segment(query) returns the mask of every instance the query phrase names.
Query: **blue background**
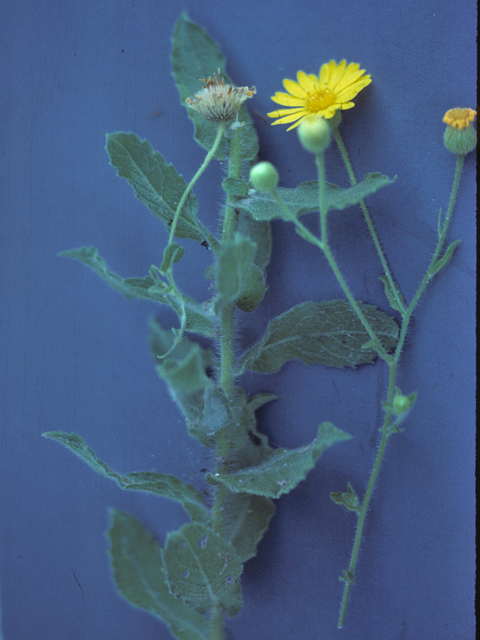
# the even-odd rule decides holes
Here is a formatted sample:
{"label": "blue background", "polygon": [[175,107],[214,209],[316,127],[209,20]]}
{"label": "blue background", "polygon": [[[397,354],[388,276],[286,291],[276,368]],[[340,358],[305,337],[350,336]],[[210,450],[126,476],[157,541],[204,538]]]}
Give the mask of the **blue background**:
{"label": "blue background", "polygon": [[[150,496],[123,492],[57,444],[40,437],[45,430],[78,431],[102,460],[121,473],[144,469],[170,473],[201,487],[204,450],[186,435],[183,420],[155,372],[147,341],[147,318],[159,308],[123,299],[81,264],[56,257],[57,252],[82,245],[96,245],[113,270],[124,276],[145,276],[151,263],[158,264],[167,236],[163,226],[134,198],[131,188],[115,174],[104,149],[105,133],[126,130],[147,139],[189,180],[206,154],[192,139],[192,129],[170,73],[171,33],[183,8],[221,44],[229,73],[239,85],[256,85],[258,93],[249,103],[261,141],[261,158],[276,163],[284,187],[315,178],[315,165],[285,126],[271,127],[261,115],[275,108],[269,97],[300,69],[313,74],[329,59],[358,61],[374,78],[344,118],[342,131],[358,176],[373,170],[399,177],[394,185],[369,198],[369,206],[393,273],[410,301],[435,249],[438,208],[447,209],[456,158],[444,149],[442,118],[447,108],[476,105],[475,2],[423,0],[251,1],[242,2],[208,1],[19,0],[3,3],[0,11],[1,135],[1,296],[0,579],[5,639],[166,639],[171,635],[161,623],[117,597],[106,556],[107,506],[130,511],[152,529],[160,541],[187,519],[179,506]],[[312,441],[320,421],[329,420],[355,437],[327,451],[303,484],[279,500],[277,513],[256,557],[246,565],[243,578],[245,608],[228,626],[229,639],[470,640],[474,635],[473,600],[474,558],[475,170],[473,153],[467,159],[449,239],[463,240],[450,265],[428,286],[411,327],[397,382],[404,392],[419,391],[417,404],[402,434],[391,439],[369,515],[344,630],[335,629],[342,590],[338,577],[348,565],[356,517],[332,503],[328,492],[344,490],[348,480],[363,495],[378,444],[388,370],[381,364],[343,372],[291,363],[271,377],[245,376],[248,392],[273,391],[281,398],[259,412],[260,426],[278,446],[293,447]],[[242,315],[238,347],[249,347],[262,333],[269,320],[298,302],[340,298],[340,291],[322,256],[284,224],[274,223],[268,294],[254,316]],[[333,249],[356,298],[389,310],[378,277],[382,273],[360,213],[355,207],[329,219]],[[202,300],[211,296],[202,274],[211,257],[206,250],[187,240],[187,257],[177,268],[183,291]],[[214,231],[220,215],[222,166],[213,163],[196,186],[202,220]],[[348,182],[334,147],[327,155],[327,179],[347,187]],[[163,324],[173,326],[176,317],[167,309],[159,309]]]}

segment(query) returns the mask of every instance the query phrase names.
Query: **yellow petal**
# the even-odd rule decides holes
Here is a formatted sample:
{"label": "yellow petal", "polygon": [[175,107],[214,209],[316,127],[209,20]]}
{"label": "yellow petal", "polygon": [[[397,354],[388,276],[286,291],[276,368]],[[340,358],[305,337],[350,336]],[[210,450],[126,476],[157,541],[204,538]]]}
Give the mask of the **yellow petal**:
{"label": "yellow petal", "polygon": [[336,94],[338,102],[344,102],[348,101],[352,99],[366,86],[371,83],[370,79],[363,82],[359,81],[352,85],[340,91]]}
{"label": "yellow petal", "polygon": [[298,112],[298,113],[288,115],[288,116],[280,118],[273,123],[271,124],[283,124],[293,122],[298,119],[302,117],[302,112]]}
{"label": "yellow petal", "polygon": [[301,99],[282,92],[277,92],[275,95],[271,97],[271,100],[278,104],[285,106],[289,106],[296,107],[304,106],[305,99]]}
{"label": "yellow petal", "polygon": [[267,116],[275,118],[283,116],[301,112],[305,110],[303,108],[299,109],[298,108],[296,109],[281,109],[277,110],[267,113]]}
{"label": "yellow petal", "polygon": [[337,84],[335,88],[336,92],[340,91],[345,88],[352,85],[360,79],[365,72],[364,70],[358,70],[351,74],[345,73],[343,77]]}
{"label": "yellow petal", "polygon": [[345,74],[347,65],[346,60],[342,60],[333,70],[330,77],[329,84],[329,88],[335,89],[337,85]]}
{"label": "yellow petal", "polygon": [[305,98],[305,91],[297,82],[288,79],[284,79],[283,84],[286,90],[293,96],[300,98]]}
{"label": "yellow petal", "polygon": [[306,92],[310,92],[314,90],[315,86],[311,79],[311,76],[309,76],[302,71],[298,71],[297,73],[297,77],[298,83]]}
{"label": "yellow petal", "polygon": [[335,64],[335,60],[334,62],[333,60],[328,63],[324,63],[320,69],[319,75],[319,79],[320,83],[328,83],[331,73],[331,69]]}

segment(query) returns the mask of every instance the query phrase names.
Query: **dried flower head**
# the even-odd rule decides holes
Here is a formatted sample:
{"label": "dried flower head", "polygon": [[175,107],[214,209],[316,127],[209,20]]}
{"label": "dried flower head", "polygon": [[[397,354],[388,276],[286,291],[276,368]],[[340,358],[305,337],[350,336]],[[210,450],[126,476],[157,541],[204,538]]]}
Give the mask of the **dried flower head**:
{"label": "dried flower head", "polygon": [[256,88],[240,87],[235,87],[230,84],[226,84],[221,75],[220,70],[218,70],[218,76],[214,74],[213,81],[211,78],[199,80],[202,84],[203,88],[195,97],[186,99],[186,104],[200,113],[206,120],[217,122],[225,122],[230,120],[236,116],[242,104],[247,98],[251,98],[256,92]]}

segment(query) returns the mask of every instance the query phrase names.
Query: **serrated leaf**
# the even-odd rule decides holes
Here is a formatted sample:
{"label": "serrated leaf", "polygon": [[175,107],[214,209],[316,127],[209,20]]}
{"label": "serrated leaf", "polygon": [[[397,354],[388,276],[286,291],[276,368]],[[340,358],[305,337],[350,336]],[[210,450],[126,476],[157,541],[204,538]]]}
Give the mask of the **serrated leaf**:
{"label": "serrated leaf", "polygon": [[[201,79],[211,77],[219,70],[226,83],[233,84],[225,70],[226,62],[217,43],[201,27],[189,20],[185,11],[180,17],[174,28],[172,54],[173,76],[180,94],[182,105],[188,97],[194,97],[202,88]],[[242,158],[252,160],[258,155],[258,140],[250,117],[245,106],[241,106],[236,122],[243,123],[241,148]],[[198,112],[192,109],[188,109],[188,115],[195,127],[195,139],[206,151],[211,149],[217,132],[215,123],[204,119]],[[231,132],[228,125],[214,157],[218,160],[224,160],[228,157]]]}
{"label": "serrated leaf", "polygon": [[393,309],[404,315],[407,308],[405,300],[401,292],[399,287],[396,282],[393,282],[393,289],[387,276],[380,276],[379,279],[383,283],[386,296],[392,309]]}
{"label": "serrated leaf", "polygon": [[[294,307],[270,322],[263,338],[241,357],[236,372],[237,376],[247,369],[259,373],[273,373],[289,360],[296,359],[308,365],[313,364],[342,368],[346,366],[354,367],[358,365],[373,362],[377,356],[375,349],[362,349],[362,345],[369,340],[369,336],[350,305],[347,301],[340,300],[325,302],[306,302]],[[395,320],[375,307],[358,302],[359,306],[387,352],[394,348],[398,338],[398,327]]]}
{"label": "serrated leaf", "polygon": [[[98,250],[94,247],[82,247],[59,253],[59,257],[68,257],[78,260],[93,269],[111,288],[129,298],[149,300],[170,306],[177,314],[181,321],[181,308],[176,298],[160,293],[155,286],[155,281],[154,277],[136,278],[122,278],[111,270],[105,260],[98,254]],[[187,320],[186,330],[193,333],[197,333],[209,337],[214,337],[218,334],[214,316],[208,316],[199,304],[185,295],[183,298]]]}
{"label": "serrated leaf", "polygon": [[267,459],[259,465],[242,469],[228,474],[207,474],[207,480],[213,484],[221,483],[234,493],[247,493],[272,498],[277,498],[293,489],[305,478],[307,474],[314,466],[318,458],[325,449],[338,442],[349,439],[350,435],[338,429],[332,423],[324,422],[319,426],[317,436],[311,444],[295,449],[279,449],[273,450]]}
{"label": "serrated leaf", "polygon": [[216,269],[216,286],[218,293],[215,306],[217,312],[223,307],[231,303],[241,297],[251,269],[256,251],[256,244],[248,238],[237,233],[233,240],[225,243],[218,258]]}
{"label": "serrated leaf", "polygon": [[170,593],[165,575],[161,549],[150,534],[136,518],[118,510],[110,509],[110,527],[107,533],[110,544],[109,550],[114,577],[118,592],[134,606],[147,611],[167,624],[174,636],[180,640],[209,640],[209,623],[206,618]]}
{"label": "serrated leaf", "polygon": [[456,240],[449,245],[442,258],[440,258],[432,269],[430,273],[430,277],[433,277],[435,275],[449,263],[451,259],[456,248],[461,242],[460,240]]}
{"label": "serrated leaf", "polygon": [[[161,154],[153,149],[149,143],[132,133],[119,132],[107,135],[106,149],[110,159],[110,164],[116,169],[119,176],[125,178],[133,188],[137,198],[148,207],[152,214],[161,219],[169,232],[179,202],[187,186],[183,177],[176,172],[172,165],[167,163]],[[197,216],[198,205],[196,196],[190,192],[183,206],[175,231],[175,236],[179,238],[188,238],[202,242],[206,238]]]}
{"label": "serrated leaf", "polygon": [[[342,188],[326,182],[326,201],[328,209],[334,209],[341,210],[358,203],[367,196],[377,191],[381,188],[394,182],[395,178],[393,180],[379,173],[365,174],[364,180],[356,185],[348,188]],[[300,184],[297,188],[285,188],[279,187],[277,190],[280,197],[287,206],[290,212],[297,217],[314,211],[318,211],[319,205],[318,181],[309,181]],[[236,202],[236,207],[245,210],[257,221],[267,221],[275,219],[292,220],[285,211],[281,209],[270,193],[252,190],[249,196]]]}
{"label": "serrated leaf", "polygon": [[95,453],[86,443],[82,437],[75,433],[68,434],[62,431],[53,431],[42,434],[43,436],[61,443],[90,466],[97,472],[113,480],[123,489],[149,492],[181,504],[193,520],[206,521],[209,517],[209,512],[204,502],[202,493],[187,483],[179,481],[175,476],[151,472],[136,472],[123,475],[116,473],[97,457]]}
{"label": "serrated leaf", "polygon": [[234,546],[206,526],[199,524],[185,524],[177,531],[170,532],[167,537],[163,556],[169,588],[172,593],[199,612],[204,612],[215,606],[221,605],[229,616],[235,616],[242,608],[241,588],[239,582],[242,571],[242,565],[235,551]]}

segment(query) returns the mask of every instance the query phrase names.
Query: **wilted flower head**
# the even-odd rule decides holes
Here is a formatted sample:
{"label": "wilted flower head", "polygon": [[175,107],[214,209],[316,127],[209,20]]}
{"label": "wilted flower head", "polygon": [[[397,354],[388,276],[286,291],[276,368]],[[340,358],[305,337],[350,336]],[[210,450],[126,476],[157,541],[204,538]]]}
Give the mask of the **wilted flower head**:
{"label": "wilted flower head", "polygon": [[221,77],[220,69],[218,72],[218,77],[214,74],[213,81],[211,77],[200,79],[203,89],[193,98],[186,98],[187,106],[199,112],[206,120],[217,122],[225,122],[230,120],[236,116],[242,104],[247,98],[251,98],[256,92],[256,88],[238,87],[226,83]]}

